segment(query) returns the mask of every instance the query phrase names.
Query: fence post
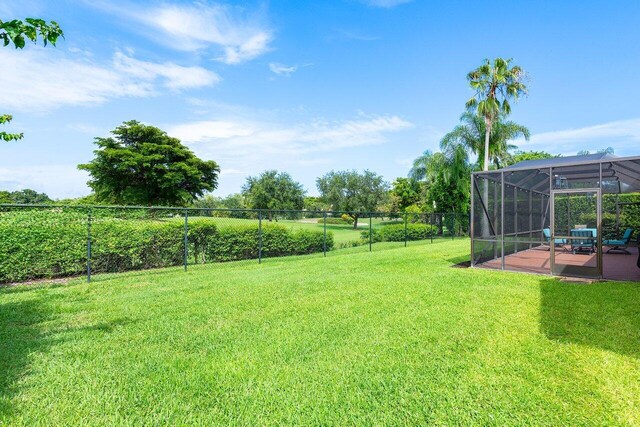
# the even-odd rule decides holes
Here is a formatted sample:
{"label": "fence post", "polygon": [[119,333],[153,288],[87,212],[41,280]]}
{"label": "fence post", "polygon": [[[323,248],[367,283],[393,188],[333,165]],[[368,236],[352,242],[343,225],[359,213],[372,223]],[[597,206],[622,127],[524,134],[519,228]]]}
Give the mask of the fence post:
{"label": "fence post", "polygon": [[89,207],[87,218],[87,283],[91,283],[91,219],[92,211]]}
{"label": "fence post", "polygon": [[404,246],[407,247],[407,227],[408,217],[406,211],[404,214]]}
{"label": "fence post", "polygon": [[323,234],[324,232],[323,241],[323,252],[325,258],[326,256],[327,247],[326,249],[327,228],[327,214],[325,209],[323,212],[323,229],[324,227]]}
{"label": "fence post", "polygon": [[369,214],[369,243],[370,253],[372,250],[372,216],[373,215]]}
{"label": "fence post", "polygon": [[258,232],[259,236],[258,237],[259,243],[258,241],[259,246],[258,251],[258,256],[259,264],[261,264],[262,252],[262,211],[258,209],[259,228]]}
{"label": "fence post", "polygon": [[451,238],[453,241],[455,236],[454,236],[456,221],[455,210],[452,214],[451,212],[452,217],[451,226]]}
{"label": "fence post", "polygon": [[429,216],[429,221],[430,239],[430,243],[433,243],[433,214],[432,212]]}
{"label": "fence post", "polygon": [[184,266],[184,270],[187,271],[188,259],[188,211],[189,210],[185,209],[184,214],[184,261],[183,259]]}

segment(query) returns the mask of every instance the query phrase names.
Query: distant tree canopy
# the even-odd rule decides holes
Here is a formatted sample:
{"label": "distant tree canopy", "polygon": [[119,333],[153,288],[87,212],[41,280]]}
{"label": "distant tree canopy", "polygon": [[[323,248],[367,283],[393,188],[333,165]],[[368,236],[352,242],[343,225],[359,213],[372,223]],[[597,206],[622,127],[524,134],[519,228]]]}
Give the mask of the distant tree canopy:
{"label": "distant tree canopy", "polygon": [[329,210],[329,205],[325,202],[319,197],[309,196],[304,198],[304,209],[308,211],[315,211],[317,212],[322,211]]}
{"label": "distant tree canopy", "polygon": [[51,203],[52,201],[47,194],[43,193],[39,193],[34,190],[30,189],[25,189],[17,191],[12,192],[4,191],[0,191],[0,203],[17,204],[42,204]]}
{"label": "distant tree canopy", "polygon": [[95,138],[95,143],[99,148],[94,151],[96,158],[89,163],[78,165],[79,169],[87,171],[92,175],[88,185],[95,191],[96,201],[116,204],[135,205],[174,205],[185,206],[208,191],[213,191],[217,186],[220,168],[215,161],[202,161],[177,139],[169,136],[157,127],[145,125],[134,120],[124,123],[111,132],[115,137]]}
{"label": "distant tree canopy", "polygon": [[96,198],[94,194],[89,194],[89,195],[73,198],[61,199],[57,201],[57,204],[60,204],[72,206],[81,206],[96,205]]}
{"label": "distant tree canopy", "polygon": [[[0,40],[5,48],[11,44],[17,49],[21,49],[25,47],[27,38],[36,44],[40,38],[45,46],[49,43],[54,46],[58,38],[63,36],[63,32],[55,21],[47,22],[41,19],[33,18],[27,18],[24,20],[18,20],[4,21],[0,18]],[[23,133],[14,133],[0,132],[0,140],[7,141],[18,140],[23,138]],[[0,125],[11,122],[12,116],[8,114],[0,114]]]}
{"label": "distant tree canopy", "polygon": [[553,155],[549,153],[542,151],[516,151],[510,156],[509,161],[505,163],[505,166],[512,165],[523,161],[547,159],[559,157],[559,155]]}
{"label": "distant tree canopy", "polygon": [[380,204],[385,202],[388,195],[389,184],[384,181],[383,177],[365,169],[362,174],[352,169],[352,171],[332,171],[317,179],[316,184],[321,196],[321,200],[330,205],[331,209],[346,212],[354,221],[354,229],[357,228],[357,224],[359,216],[358,212],[375,212]]}
{"label": "distant tree canopy", "polygon": [[[606,148],[597,150],[596,153],[612,154],[616,153],[615,152],[614,148],[610,147],[608,147]],[[585,155],[589,155],[592,153],[588,150],[581,150],[576,154],[579,156]]]}
{"label": "distant tree canopy", "polygon": [[211,194],[207,194],[193,201],[191,206],[195,208],[202,209],[220,209],[224,208],[223,201],[222,197],[215,196]]}
{"label": "distant tree canopy", "polygon": [[[239,218],[248,218],[251,216],[249,212],[236,211],[242,209],[246,209],[243,196],[239,193],[235,193],[224,197],[220,197],[209,194],[205,195],[205,196],[194,201],[192,205],[194,208],[207,209],[222,209],[223,211],[212,212],[213,216]],[[234,211],[225,211],[227,210],[236,210]]]}
{"label": "distant tree canopy", "polygon": [[301,184],[293,180],[291,176],[285,172],[279,172],[275,170],[268,170],[255,177],[248,177],[246,182],[242,189],[242,194],[249,209],[261,209],[268,210],[268,218],[270,222],[273,216],[271,211],[286,210],[301,210],[304,206],[304,199],[306,192]]}

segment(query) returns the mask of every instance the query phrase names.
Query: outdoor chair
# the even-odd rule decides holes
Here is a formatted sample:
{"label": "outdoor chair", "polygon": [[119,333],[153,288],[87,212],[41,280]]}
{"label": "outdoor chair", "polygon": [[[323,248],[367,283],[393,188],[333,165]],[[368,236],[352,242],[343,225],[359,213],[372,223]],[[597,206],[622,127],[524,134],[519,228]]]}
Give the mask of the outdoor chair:
{"label": "outdoor chair", "polygon": [[633,232],[633,228],[627,228],[624,233],[621,239],[617,240],[611,239],[603,241],[603,245],[611,247],[607,251],[607,253],[618,253],[631,254],[627,249],[630,242]]}
{"label": "outdoor chair", "polygon": [[[543,236],[547,244],[550,245],[551,235],[550,230],[549,228],[545,228],[544,230],[543,228]],[[563,247],[563,249],[567,242],[566,239],[557,238],[553,240],[556,247]],[[550,246],[549,249],[550,251]]]}
{"label": "outdoor chair", "polygon": [[571,240],[571,249],[573,254],[576,254],[576,252],[585,252],[594,253],[596,252],[596,248],[594,236],[592,230],[572,230],[570,231],[572,239]]}

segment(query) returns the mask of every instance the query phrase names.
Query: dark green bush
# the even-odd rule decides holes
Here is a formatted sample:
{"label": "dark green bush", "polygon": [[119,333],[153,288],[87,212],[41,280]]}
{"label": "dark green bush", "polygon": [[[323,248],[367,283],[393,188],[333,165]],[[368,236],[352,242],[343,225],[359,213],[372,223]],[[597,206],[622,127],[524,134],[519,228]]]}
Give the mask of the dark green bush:
{"label": "dark green bush", "polygon": [[[182,264],[184,257],[184,224],[180,221],[171,220],[157,221],[106,219],[92,223],[92,239],[91,264],[92,272],[117,272],[174,266]],[[215,224],[209,224],[210,230],[215,230]]]}
{"label": "dark green bush", "polygon": [[[373,231],[372,242],[382,242],[386,241],[393,242],[405,241],[405,224],[390,224],[371,230]],[[425,224],[416,224],[408,223],[406,229],[406,239],[410,241],[428,239],[432,233],[435,233],[436,227]],[[361,232],[362,239],[368,241],[369,239],[369,230]]]}
{"label": "dark green bush", "polygon": [[[87,267],[87,248],[88,226],[86,211],[67,209],[48,209],[0,212],[0,283],[24,281],[31,279],[61,277],[85,274]],[[91,220],[91,269],[93,273],[119,272],[181,265],[184,261],[184,220],[168,215],[158,216],[154,219],[131,219],[132,215],[125,215],[126,219],[96,215]],[[188,246],[189,262],[218,262],[258,258],[258,224],[219,227],[213,219],[197,219],[189,222],[188,233]],[[279,225],[265,224],[263,228],[262,238],[263,256],[272,257],[306,254],[323,251],[323,231],[291,229]],[[327,250],[333,249],[333,235],[327,233]]]}
{"label": "dark green bush", "polygon": [[[241,226],[233,226],[219,227],[215,235],[208,235],[204,257],[205,262],[228,261],[258,258],[259,236],[257,225],[243,225]],[[273,224],[265,224],[262,228],[262,257],[275,257],[291,255],[300,255],[323,251],[324,238],[322,231],[313,231],[301,229],[290,229],[284,226]],[[332,233],[327,233],[327,250],[331,250],[333,246],[333,237]]]}
{"label": "dark green bush", "polygon": [[[353,225],[353,219],[349,217],[345,218],[339,217],[328,217],[326,218],[326,222],[327,224],[338,225]],[[324,218],[317,219],[317,223],[322,224],[325,222]]]}

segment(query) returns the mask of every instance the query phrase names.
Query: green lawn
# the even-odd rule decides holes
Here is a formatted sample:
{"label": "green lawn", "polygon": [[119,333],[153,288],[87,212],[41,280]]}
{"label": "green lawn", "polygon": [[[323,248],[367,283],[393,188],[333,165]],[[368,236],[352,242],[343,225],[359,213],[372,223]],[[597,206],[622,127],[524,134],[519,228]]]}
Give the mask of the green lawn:
{"label": "green lawn", "polygon": [[566,284],[547,277],[450,267],[466,258],[469,242],[442,240],[432,244],[376,245],[373,254],[358,248],[332,252],[327,258],[316,256],[266,260],[262,265],[243,263],[192,267],[189,271],[146,272],[87,283],[7,288],[0,289],[0,425],[309,425],[425,425],[640,425],[640,283]]}

